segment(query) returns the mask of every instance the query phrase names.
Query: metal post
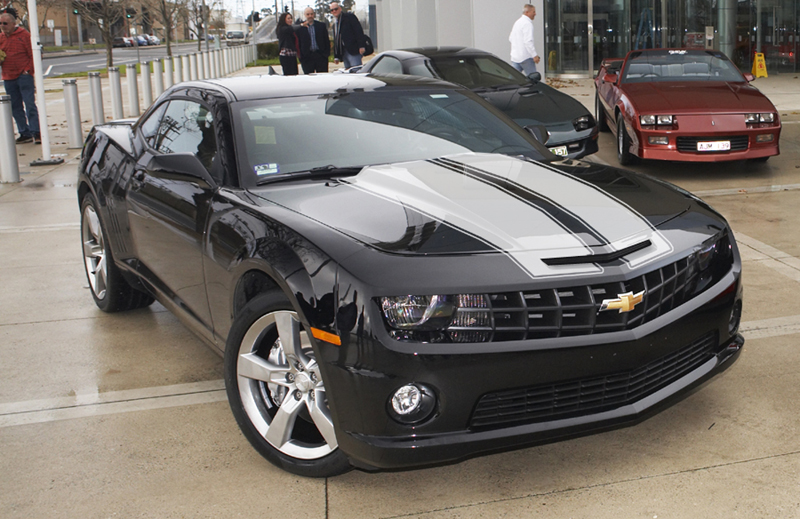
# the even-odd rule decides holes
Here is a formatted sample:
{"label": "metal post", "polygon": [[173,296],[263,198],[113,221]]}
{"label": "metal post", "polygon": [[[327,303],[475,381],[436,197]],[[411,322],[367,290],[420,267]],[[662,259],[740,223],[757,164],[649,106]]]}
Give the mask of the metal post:
{"label": "metal post", "polygon": [[190,70],[189,71],[189,79],[193,81],[197,80],[198,78],[197,53],[192,53],[189,57]]}
{"label": "metal post", "polygon": [[190,60],[189,55],[181,55],[182,70],[182,74],[181,81],[189,81],[191,77],[190,70]]}
{"label": "metal post", "polygon": [[174,83],[174,70],[173,68],[174,64],[174,60],[169,55],[163,59],[164,77],[164,86],[166,90],[172,87]]}
{"label": "metal post", "polygon": [[12,112],[11,97],[3,94],[0,98],[0,183],[15,183],[20,181],[19,176],[19,169],[12,117]]}
{"label": "metal post", "polygon": [[164,90],[162,64],[162,60],[156,60],[153,62],[154,70],[154,95],[156,98],[162,94]]}
{"label": "metal post", "polygon": [[205,62],[204,51],[197,54],[198,65],[197,70],[198,68],[198,79],[203,80],[201,79],[206,79],[207,75],[207,70],[205,66]]}
{"label": "metal post", "polygon": [[80,14],[78,14],[77,17],[78,42],[79,44],[79,52],[83,52],[84,48],[83,47],[83,43],[82,22],[82,18]]}
{"label": "metal post", "polygon": [[36,103],[38,111],[42,154],[41,158],[33,161],[30,165],[50,165],[63,163],[63,158],[58,157],[56,158],[52,157],[51,153],[47,115],[47,109],[44,88],[44,79],[42,57],[42,51],[39,34],[39,24],[36,0],[28,0],[28,11],[31,39],[31,46],[33,55],[34,71],[34,78],[36,93]]}
{"label": "metal post", "polygon": [[127,64],[127,83],[129,103],[129,115],[137,118],[140,114],[138,84],[136,68],[136,64]]}
{"label": "metal post", "polygon": [[220,49],[214,50],[212,55],[213,57],[213,65],[212,70],[213,68],[214,77],[217,78],[222,77],[221,63],[220,56],[221,58]]}
{"label": "metal post", "polygon": [[124,118],[122,98],[121,83],[120,72],[118,67],[112,67],[108,69],[110,85],[112,105],[112,118],[116,120]]}
{"label": "metal post", "polygon": [[69,140],[69,148],[75,149],[82,147],[84,137],[83,137],[77,85],[77,79],[62,79]]}
{"label": "metal post", "polygon": [[152,86],[151,77],[150,62],[146,61],[142,63],[142,76],[143,98],[143,104],[145,110],[151,106],[153,101]]}
{"label": "metal post", "polygon": [[211,71],[210,60],[210,54],[208,50],[202,53],[203,57],[204,79],[211,79],[214,77]]}
{"label": "metal post", "polygon": [[92,103],[92,117],[93,125],[99,125],[105,122],[104,110],[102,92],[102,84],[99,72],[89,72],[89,77],[90,95]]}

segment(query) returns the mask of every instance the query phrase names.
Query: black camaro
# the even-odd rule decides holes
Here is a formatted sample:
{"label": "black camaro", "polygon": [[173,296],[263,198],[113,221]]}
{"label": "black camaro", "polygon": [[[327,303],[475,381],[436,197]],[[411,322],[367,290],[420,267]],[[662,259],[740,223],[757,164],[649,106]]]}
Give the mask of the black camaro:
{"label": "black camaro", "polygon": [[527,77],[493,54],[472,48],[456,47],[425,47],[382,52],[362,67],[356,67],[347,71],[377,74],[403,74],[438,78],[467,87],[503,111],[522,127],[544,126],[549,136],[544,141],[552,153],[571,158],[580,158],[598,151],[597,139],[599,130],[591,113],[577,100],[540,81],[541,76],[537,73]]}
{"label": "black camaro", "polygon": [[107,312],[143,307],[157,299],[224,356],[225,380],[232,411],[245,436],[270,462],[300,475],[329,476],[351,468],[398,468],[454,461],[480,453],[532,444],[635,421],[730,365],[740,352],[741,264],[734,239],[726,221],[699,198],[657,180],[618,169],[559,159],[498,110],[469,90],[432,79],[351,75],[267,76],[181,83],[166,91],[139,120],[95,126],[83,149],[78,187],[85,268],[96,304]]}

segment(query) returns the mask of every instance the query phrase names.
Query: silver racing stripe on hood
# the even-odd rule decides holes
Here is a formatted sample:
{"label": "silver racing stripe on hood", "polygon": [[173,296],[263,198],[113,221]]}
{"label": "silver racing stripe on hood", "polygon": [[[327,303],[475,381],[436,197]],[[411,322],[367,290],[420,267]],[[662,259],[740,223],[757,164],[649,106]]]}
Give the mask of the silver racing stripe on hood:
{"label": "silver racing stripe on hood", "polygon": [[592,222],[591,228],[600,235],[607,245],[603,252],[618,251],[649,239],[651,246],[621,258],[632,270],[671,254],[674,246],[646,218],[623,201],[592,184],[544,163],[535,163],[540,167],[533,170],[525,166],[528,162],[502,155],[474,154],[440,159],[453,165],[494,177],[497,182],[514,185],[517,190],[533,193],[561,207],[579,222]]}
{"label": "silver racing stripe on hood", "polygon": [[[508,257],[532,278],[600,274],[605,270],[593,263],[549,266],[542,261],[542,257],[582,254],[590,254],[591,250],[578,234],[568,228],[541,208],[494,186],[487,184],[484,180],[422,161],[366,168],[355,177],[341,180],[343,184],[403,207],[409,207],[433,219],[444,222]],[[436,167],[434,175],[431,167]]]}

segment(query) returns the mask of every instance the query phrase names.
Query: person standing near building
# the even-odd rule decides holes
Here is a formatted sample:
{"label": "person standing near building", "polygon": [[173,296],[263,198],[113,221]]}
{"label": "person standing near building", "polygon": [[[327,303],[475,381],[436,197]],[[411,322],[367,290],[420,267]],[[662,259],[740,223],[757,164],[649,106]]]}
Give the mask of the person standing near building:
{"label": "person standing near building", "polygon": [[310,74],[316,72],[320,72],[324,73],[328,72],[328,58],[330,54],[330,40],[328,34],[327,26],[322,22],[315,20],[315,12],[311,7],[307,7],[303,13],[306,19],[297,32],[299,43],[300,61],[304,74]]}
{"label": "person standing near building", "polygon": [[6,54],[2,64],[2,77],[7,94],[11,97],[12,111],[19,133],[16,143],[41,142],[38,112],[35,101],[34,69],[30,33],[22,27],[17,27],[15,16],[4,12],[0,17],[0,49]]}
{"label": "person standing near building", "polygon": [[284,12],[279,15],[276,31],[279,43],[279,60],[283,71],[283,75],[298,75],[297,52],[298,44],[297,46],[298,39],[295,33],[295,29],[292,25],[293,18],[290,13]]}
{"label": "person standing near building", "polygon": [[365,39],[363,29],[357,17],[352,13],[344,13],[338,2],[332,2],[330,5],[330,12],[335,17],[334,28],[334,63],[344,62],[345,68],[350,68],[362,64],[362,57],[365,51],[364,43]]}
{"label": "person standing near building", "polygon": [[541,61],[536,51],[534,43],[534,33],[533,20],[536,15],[536,10],[534,6],[530,4],[526,4],[523,8],[523,14],[514,24],[509,37],[511,45],[511,62],[514,67],[521,72],[527,75],[537,71],[536,65]]}

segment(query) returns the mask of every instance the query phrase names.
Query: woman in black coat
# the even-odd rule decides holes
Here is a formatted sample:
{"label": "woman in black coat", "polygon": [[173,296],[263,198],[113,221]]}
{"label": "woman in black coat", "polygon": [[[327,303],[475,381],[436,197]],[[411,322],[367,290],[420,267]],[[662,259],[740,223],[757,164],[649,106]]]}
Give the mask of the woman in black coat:
{"label": "woman in black coat", "polygon": [[292,24],[293,18],[290,13],[280,13],[276,31],[279,43],[279,59],[284,75],[298,75],[298,64],[297,60],[298,52],[298,43],[294,28]]}

